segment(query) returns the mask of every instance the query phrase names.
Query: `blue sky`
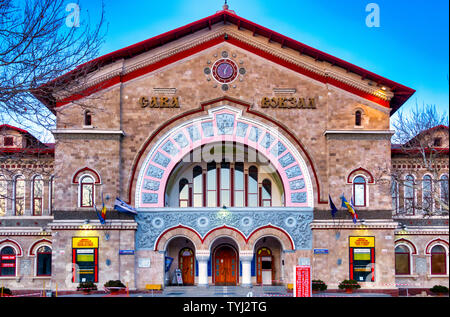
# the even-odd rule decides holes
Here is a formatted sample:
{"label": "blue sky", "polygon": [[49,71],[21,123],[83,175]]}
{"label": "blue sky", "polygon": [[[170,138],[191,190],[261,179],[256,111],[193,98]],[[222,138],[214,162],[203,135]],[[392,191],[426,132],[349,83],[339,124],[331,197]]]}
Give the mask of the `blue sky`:
{"label": "blue sky", "polygon": [[[242,17],[349,62],[416,90],[416,94],[402,107],[409,108],[417,104],[435,104],[440,111],[448,113],[449,97],[449,6],[448,0],[313,0],[279,0],[275,1],[239,0],[228,0],[229,7]],[[105,2],[106,17],[108,22],[108,33],[102,53],[107,53],[146,39],[213,14],[222,8],[224,0],[127,1],[125,6],[123,1],[116,1]],[[376,3],[380,10],[380,27],[366,27],[366,17],[371,12],[366,12],[366,6],[370,3]],[[90,1],[89,6],[93,9],[99,6],[100,0]]]}
{"label": "blue sky", "polygon": [[[250,0],[228,0],[229,7],[240,16],[308,45],[414,89],[417,91],[403,107],[406,111],[417,104],[434,104],[440,112],[448,113],[449,95],[449,2],[445,0],[281,0],[274,1]],[[211,15],[222,8],[224,0],[190,0],[146,1],[130,0],[126,1],[104,0],[106,20],[108,24],[108,32],[100,55],[102,55],[157,35]],[[80,0],[81,13],[80,22],[85,22],[87,10],[93,21],[101,6],[101,0]],[[380,27],[367,27],[366,22],[366,6],[370,3],[376,3],[380,10]]]}

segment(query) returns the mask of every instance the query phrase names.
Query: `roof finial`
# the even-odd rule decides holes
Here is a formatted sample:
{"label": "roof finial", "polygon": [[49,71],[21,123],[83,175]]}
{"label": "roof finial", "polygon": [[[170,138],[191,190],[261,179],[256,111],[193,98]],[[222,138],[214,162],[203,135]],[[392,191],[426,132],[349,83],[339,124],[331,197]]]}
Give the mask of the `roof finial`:
{"label": "roof finial", "polygon": [[228,10],[229,7],[227,3],[227,0],[225,0],[225,2],[223,6],[223,10]]}

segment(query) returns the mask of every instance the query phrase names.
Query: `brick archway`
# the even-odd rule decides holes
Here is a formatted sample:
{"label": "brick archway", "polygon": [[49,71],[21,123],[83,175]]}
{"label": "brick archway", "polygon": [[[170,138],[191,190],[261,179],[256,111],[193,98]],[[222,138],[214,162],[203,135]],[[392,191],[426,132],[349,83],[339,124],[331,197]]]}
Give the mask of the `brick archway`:
{"label": "brick archway", "polygon": [[183,237],[190,240],[193,244],[196,250],[201,249],[203,242],[199,234],[194,230],[186,226],[180,225],[179,226],[170,228],[162,233],[157,240],[154,247],[154,251],[165,251],[167,246],[172,239],[179,237]]}
{"label": "brick archway", "polygon": [[254,250],[254,246],[256,245],[257,241],[264,237],[273,237],[279,241],[284,251],[285,250],[295,250],[294,242],[290,236],[282,229],[270,225],[263,227],[259,228],[253,231],[250,235],[247,242],[248,244],[249,250]]}

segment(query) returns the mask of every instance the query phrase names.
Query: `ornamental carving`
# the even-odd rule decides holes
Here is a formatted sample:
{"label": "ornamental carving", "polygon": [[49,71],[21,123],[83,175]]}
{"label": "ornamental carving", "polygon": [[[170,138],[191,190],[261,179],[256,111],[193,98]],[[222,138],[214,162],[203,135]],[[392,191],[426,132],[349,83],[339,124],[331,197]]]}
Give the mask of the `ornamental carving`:
{"label": "ornamental carving", "polygon": [[176,210],[171,211],[167,207],[164,211],[140,211],[135,219],[138,224],[136,236],[136,249],[154,249],[156,243],[160,236],[168,229],[181,225],[191,228],[199,234],[202,240],[212,229],[221,227],[225,225],[238,230],[247,238],[256,230],[269,225],[275,227],[281,228],[289,235],[293,242],[296,250],[312,249],[312,232],[310,226],[313,219],[312,209],[307,208],[303,209],[285,208],[272,208],[265,210],[251,211],[247,211],[228,209],[200,209],[190,208],[182,211]]}

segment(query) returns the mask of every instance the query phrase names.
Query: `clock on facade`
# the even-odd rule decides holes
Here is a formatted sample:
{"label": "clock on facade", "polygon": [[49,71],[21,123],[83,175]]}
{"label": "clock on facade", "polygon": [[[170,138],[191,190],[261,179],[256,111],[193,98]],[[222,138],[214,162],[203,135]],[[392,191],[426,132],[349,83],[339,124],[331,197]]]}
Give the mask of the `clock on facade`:
{"label": "clock on facade", "polygon": [[[237,84],[229,85],[239,77],[239,82],[243,82],[246,71],[244,67],[242,67],[244,63],[242,60],[239,61],[240,67],[234,59],[238,56],[236,53],[231,53],[232,59],[227,51],[222,51],[220,55],[219,59],[212,63],[209,59],[207,62],[207,65],[204,69],[204,73],[207,81],[211,81],[211,76],[215,82],[213,85],[214,88],[221,87],[224,92],[231,88],[236,88]],[[214,58],[218,58],[219,53],[214,54]]]}
{"label": "clock on facade", "polygon": [[212,69],[212,74],[215,79],[219,82],[223,84],[227,84],[233,82],[236,78],[238,75],[238,67],[235,62],[230,59],[224,58],[218,60],[213,64]]}

